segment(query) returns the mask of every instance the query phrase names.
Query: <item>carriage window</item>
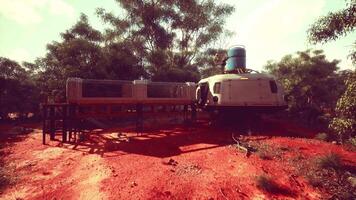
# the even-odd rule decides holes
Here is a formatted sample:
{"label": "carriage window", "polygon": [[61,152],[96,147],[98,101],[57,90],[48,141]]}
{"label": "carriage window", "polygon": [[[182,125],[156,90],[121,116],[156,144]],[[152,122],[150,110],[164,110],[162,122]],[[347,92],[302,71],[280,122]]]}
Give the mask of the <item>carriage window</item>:
{"label": "carriage window", "polygon": [[214,84],[214,86],[213,90],[215,94],[219,94],[220,92],[221,83],[219,82],[218,82]]}
{"label": "carriage window", "polygon": [[270,80],[272,81],[269,81],[270,87],[272,93],[277,93],[277,86],[275,81],[274,80]]}
{"label": "carriage window", "polygon": [[123,97],[132,97],[132,85],[131,83],[116,81],[102,81],[84,80],[82,84],[82,96],[85,97],[91,98],[102,97],[108,98]]}
{"label": "carriage window", "polygon": [[83,82],[83,86],[82,91],[83,97],[122,97],[122,85],[120,84],[116,84],[108,83],[110,84],[104,83],[89,83]]}

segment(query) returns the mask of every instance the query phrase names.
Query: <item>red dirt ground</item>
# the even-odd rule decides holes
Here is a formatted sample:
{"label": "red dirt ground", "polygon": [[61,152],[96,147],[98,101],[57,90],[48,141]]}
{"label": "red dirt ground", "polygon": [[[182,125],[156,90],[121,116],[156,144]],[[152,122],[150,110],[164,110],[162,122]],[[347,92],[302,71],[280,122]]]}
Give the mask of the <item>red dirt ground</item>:
{"label": "red dirt ground", "polygon": [[[356,166],[356,153],[345,150],[341,146],[306,138],[314,136],[314,132],[281,121],[271,120],[265,123],[263,130],[258,136],[246,136],[245,138],[274,146],[288,149],[279,159],[263,160],[255,153],[248,157],[233,146],[234,142],[231,138],[232,130],[214,128],[203,122],[191,127],[179,125],[173,125],[138,135],[132,131],[121,129],[113,129],[105,132],[98,130],[83,142],[76,144],[63,144],[58,141],[52,141],[42,146],[41,131],[38,127],[31,133],[18,140],[8,140],[4,151],[6,164],[10,167],[17,178],[17,182],[0,194],[0,199],[174,199],[320,199],[324,191],[320,191],[308,184],[306,180],[295,172],[295,167],[288,161],[296,156],[313,157],[333,152],[342,156],[344,162],[351,166]],[[256,187],[256,177],[262,174],[266,174],[274,179],[284,190],[276,194],[272,194],[262,191]],[[2,127],[0,135],[4,135],[9,127]],[[304,138],[289,137],[296,136]]]}

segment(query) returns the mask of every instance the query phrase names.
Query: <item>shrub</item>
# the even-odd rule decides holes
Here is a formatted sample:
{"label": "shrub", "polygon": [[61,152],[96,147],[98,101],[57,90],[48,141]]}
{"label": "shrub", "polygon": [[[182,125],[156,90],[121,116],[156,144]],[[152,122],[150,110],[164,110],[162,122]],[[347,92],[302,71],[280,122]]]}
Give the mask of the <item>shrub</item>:
{"label": "shrub", "polygon": [[346,141],[345,145],[345,148],[350,151],[356,151],[356,136],[350,138]]}
{"label": "shrub", "polygon": [[341,158],[338,154],[332,153],[331,153],[317,159],[317,163],[319,168],[327,168],[340,169],[341,167]]}
{"label": "shrub", "polygon": [[317,174],[313,171],[309,173],[306,176],[306,178],[310,184],[314,187],[318,187],[322,186],[323,181],[324,181],[322,176],[321,176]]}
{"label": "shrub", "polygon": [[318,140],[324,141],[328,141],[329,139],[329,135],[327,133],[321,132],[323,133],[318,133],[314,138]]}
{"label": "shrub", "polygon": [[257,152],[257,154],[261,159],[266,160],[272,160],[274,158],[280,158],[283,150],[280,148],[276,148],[271,146],[271,145],[264,144],[260,146],[259,145]]}
{"label": "shrub", "polygon": [[348,140],[348,143],[354,147],[356,147],[356,136],[351,138]]}
{"label": "shrub", "polygon": [[343,142],[351,137],[355,137],[356,131],[356,71],[352,71],[354,72],[349,73],[345,83],[346,87],[344,94],[340,97],[338,101],[335,109],[336,113],[336,117],[333,119],[329,125],[329,128],[339,136],[339,141]]}

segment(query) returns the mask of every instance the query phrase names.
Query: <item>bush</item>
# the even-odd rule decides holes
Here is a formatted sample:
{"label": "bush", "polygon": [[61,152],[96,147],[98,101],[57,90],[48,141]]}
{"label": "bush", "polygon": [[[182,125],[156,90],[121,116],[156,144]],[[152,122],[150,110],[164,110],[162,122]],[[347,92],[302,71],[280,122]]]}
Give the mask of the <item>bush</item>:
{"label": "bush", "polygon": [[348,170],[348,166],[343,165],[341,158],[338,154],[332,153],[319,157],[313,160],[305,161],[300,169],[300,173],[305,176],[305,177],[312,186],[316,187],[326,192],[323,195],[323,199],[356,199],[356,192],[354,192],[354,186],[350,183],[349,179],[354,176],[353,172]]}
{"label": "bush", "polygon": [[356,137],[353,137],[349,139],[348,142],[349,144],[355,147],[356,147]]}
{"label": "bush", "polygon": [[340,169],[342,165],[341,157],[337,154],[333,153],[331,153],[317,159],[317,166],[324,169],[325,168]]}
{"label": "bush", "polygon": [[324,141],[328,141],[329,139],[329,135],[327,133],[321,132],[323,133],[318,133],[314,138],[318,140]]}
{"label": "bush", "polygon": [[306,176],[307,181],[314,187],[321,187],[323,182],[326,181],[322,179],[324,178],[318,174],[317,175],[314,171],[309,173]]}
{"label": "bush", "polygon": [[329,125],[329,128],[339,136],[339,141],[343,142],[352,137],[355,137],[356,131],[356,71],[354,71],[349,73],[345,83],[346,87],[344,94],[340,97],[338,101],[335,109],[336,113],[336,117],[333,119]]}
{"label": "bush", "polygon": [[271,160],[275,158],[281,158],[282,151],[284,151],[280,148],[276,148],[271,146],[272,145],[262,144],[264,145],[260,145],[257,150],[257,154],[261,159],[266,160]]}
{"label": "bush", "polygon": [[353,137],[347,140],[346,144],[346,148],[349,150],[354,151],[356,151],[356,136]]}
{"label": "bush", "polygon": [[288,106],[287,110],[291,116],[306,125],[319,128],[327,128],[327,126],[331,117],[329,113],[332,113],[332,111],[338,98],[344,89],[343,76],[337,72],[339,61],[335,60],[329,61],[325,56],[322,50],[305,50],[307,51],[297,52],[296,55],[285,55],[279,62],[269,61],[264,68],[267,70],[278,78],[285,91],[285,95],[289,97]]}

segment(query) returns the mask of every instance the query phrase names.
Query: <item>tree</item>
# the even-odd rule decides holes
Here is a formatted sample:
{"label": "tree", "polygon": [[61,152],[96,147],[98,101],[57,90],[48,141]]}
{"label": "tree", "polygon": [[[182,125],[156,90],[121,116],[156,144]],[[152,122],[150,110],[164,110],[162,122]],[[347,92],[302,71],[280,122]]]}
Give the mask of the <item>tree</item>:
{"label": "tree", "polygon": [[45,94],[49,94],[54,90],[59,90],[64,96],[65,82],[68,77],[73,77],[92,78],[95,76],[103,78],[105,73],[100,66],[103,61],[103,57],[100,45],[101,39],[101,33],[90,26],[86,16],[82,14],[79,21],[70,29],[61,34],[63,41],[61,42],[53,42],[47,45],[48,52],[43,58],[39,58],[34,62],[40,70],[37,77],[39,85]]}
{"label": "tree", "polygon": [[[197,56],[196,62],[199,67],[200,65],[201,72],[200,72],[202,77],[205,78],[213,75],[220,74],[223,72],[223,66],[222,60],[224,56],[222,55],[226,55],[226,51],[225,49],[221,49],[209,48],[203,53]],[[218,57],[220,56],[221,58]]]}
{"label": "tree", "polygon": [[0,117],[2,120],[7,118],[9,113],[17,113],[21,116],[25,115],[31,112],[36,114],[38,110],[39,93],[33,82],[30,77],[31,73],[20,66],[17,62],[4,57],[0,57]]}
{"label": "tree", "polygon": [[291,114],[296,115],[305,120],[311,124],[314,124],[318,118],[322,117],[325,111],[334,108],[338,97],[343,89],[342,81],[336,72],[339,61],[335,60],[331,61],[327,60],[322,50],[307,50],[302,52],[297,52],[296,56],[290,55],[285,56],[278,62],[269,61],[265,67],[269,72],[277,76],[279,80],[285,89],[285,92],[289,99],[289,111]]}
{"label": "tree", "polygon": [[[308,31],[308,37],[310,42],[315,43],[323,42],[327,42],[331,40],[335,40],[342,36],[344,36],[348,34],[355,30],[356,24],[356,0],[347,0],[345,8],[341,10],[336,12],[332,12],[327,15],[322,17],[312,24]],[[354,63],[356,63],[356,42],[354,42],[352,51],[350,56]]]}
{"label": "tree", "polygon": [[[344,36],[351,32],[355,30],[356,24],[356,0],[348,0],[346,4],[346,8],[337,12],[331,13],[321,18],[313,24],[309,30],[309,41],[316,43],[323,42],[327,42],[331,40],[335,40],[342,36]],[[355,89],[356,81],[355,74],[356,72],[355,69],[348,74],[345,82],[346,88],[344,93],[338,101],[335,109],[336,115],[331,122],[329,126],[331,130],[338,134],[341,141],[347,138],[351,137],[355,137],[356,127],[356,121],[355,98],[356,100]],[[350,56],[352,60],[354,65],[356,64],[356,40],[353,45]]]}
{"label": "tree", "polygon": [[195,59],[198,54],[204,52],[206,48],[224,32],[225,17],[231,14],[234,10],[232,6],[225,4],[217,4],[212,0],[205,1],[193,0],[182,1],[176,0],[154,0],[150,1],[144,0],[116,0],[125,11],[124,16],[120,15],[117,16],[102,9],[98,9],[97,14],[106,22],[113,26],[105,31],[106,42],[112,43],[123,42],[132,50],[133,54],[138,56],[152,80],[163,81],[197,81],[199,78],[198,64]]}
{"label": "tree", "polygon": [[[82,14],[78,22],[70,29],[61,34],[62,42],[53,42],[47,45],[48,52],[45,57],[37,59],[34,64],[39,69],[37,75],[37,82],[44,94],[49,95],[56,90],[60,96],[64,97],[65,89],[65,82],[69,77],[73,77],[99,79],[124,79],[131,80],[137,78],[144,73],[139,64],[139,59],[122,43],[108,44],[106,45],[101,32],[95,29],[89,24],[87,16]],[[32,66],[30,63],[28,66]]]}
{"label": "tree", "polygon": [[309,32],[309,40],[314,43],[321,42],[326,42],[330,40],[335,40],[342,36],[346,35],[354,30],[356,26],[356,0],[347,0],[346,7],[342,10],[336,12],[332,12],[327,15],[320,18],[310,27]]}
{"label": "tree", "polygon": [[353,72],[349,72],[348,76],[346,80],[346,89],[343,95],[339,99],[335,109],[336,113],[336,117],[334,117],[329,126],[331,130],[338,134],[341,141],[343,141],[351,137],[356,137],[356,73],[354,70]]}

